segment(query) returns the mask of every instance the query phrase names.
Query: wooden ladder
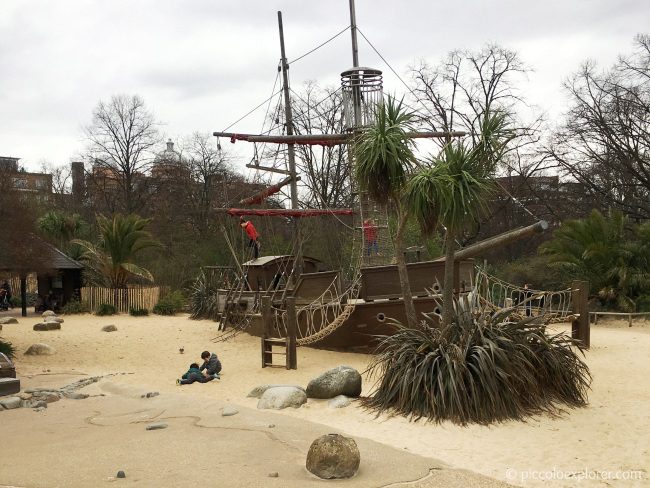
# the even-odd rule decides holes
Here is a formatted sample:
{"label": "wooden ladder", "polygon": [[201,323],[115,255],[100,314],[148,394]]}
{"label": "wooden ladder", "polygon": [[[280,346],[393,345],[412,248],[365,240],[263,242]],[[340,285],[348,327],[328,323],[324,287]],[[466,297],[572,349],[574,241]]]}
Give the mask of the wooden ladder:
{"label": "wooden ladder", "polygon": [[[261,346],[262,368],[269,367],[286,367],[286,369],[297,369],[297,352],[295,320],[295,300],[292,296],[287,298],[287,316],[289,323],[287,337],[280,338],[274,337],[272,327],[273,315],[270,296],[263,296],[261,309],[262,313],[263,327],[263,332],[261,338]],[[283,364],[274,363],[272,358],[277,355],[286,357]],[[274,346],[283,350],[273,350]]]}

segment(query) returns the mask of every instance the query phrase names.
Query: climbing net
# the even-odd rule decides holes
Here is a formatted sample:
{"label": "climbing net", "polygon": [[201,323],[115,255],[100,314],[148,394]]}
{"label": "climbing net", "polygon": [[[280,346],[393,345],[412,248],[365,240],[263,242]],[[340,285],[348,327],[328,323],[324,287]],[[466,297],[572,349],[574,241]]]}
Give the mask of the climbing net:
{"label": "climbing net", "polygon": [[474,308],[478,310],[495,310],[507,308],[513,308],[515,313],[523,317],[537,317],[545,323],[554,323],[570,321],[575,318],[575,311],[571,300],[572,290],[568,289],[557,291],[533,290],[508,283],[487,273],[483,269],[476,267],[476,281],[474,289],[469,298]]}

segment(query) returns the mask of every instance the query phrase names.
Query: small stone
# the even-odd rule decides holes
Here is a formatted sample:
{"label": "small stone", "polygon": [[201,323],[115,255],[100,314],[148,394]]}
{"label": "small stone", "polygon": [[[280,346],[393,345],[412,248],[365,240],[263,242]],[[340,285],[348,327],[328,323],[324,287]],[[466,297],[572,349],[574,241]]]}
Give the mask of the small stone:
{"label": "small stone", "polygon": [[164,429],[168,427],[168,425],[164,423],[157,423],[155,424],[150,424],[146,426],[146,430],[148,431],[155,430],[159,430]]}
{"label": "small stone", "polygon": [[0,400],[0,405],[1,405],[6,409],[13,409],[20,408],[22,403],[22,399],[16,396],[11,396],[13,397],[9,397],[1,399]]}
{"label": "small stone", "polygon": [[159,395],[159,392],[155,391],[156,392],[148,392],[146,395],[147,398],[151,398]]}
{"label": "small stone", "polygon": [[50,316],[46,317],[45,316],[44,322],[46,323],[50,323],[54,322],[59,323],[64,323],[64,319],[60,317]]}
{"label": "small stone", "polygon": [[89,397],[89,395],[88,394],[71,391],[70,392],[66,391],[67,392],[63,392],[64,396],[69,399],[78,400],[85,399]]}
{"label": "small stone", "polygon": [[342,408],[346,407],[350,405],[352,401],[352,399],[344,395],[339,395],[329,400],[328,401],[328,407],[331,408]]}
{"label": "small stone", "polygon": [[[36,343],[29,347],[25,353],[27,355],[52,355],[56,353],[55,349],[48,345],[43,343]],[[27,390],[28,393],[32,391]]]}
{"label": "small stone", "polygon": [[61,324],[57,322],[42,322],[34,325],[33,328],[34,331],[41,331],[60,330],[61,328]]}
{"label": "small stone", "polygon": [[272,472],[268,474],[268,477],[276,478],[279,477],[279,473],[277,472]]}
{"label": "small stone", "polygon": [[57,394],[48,394],[42,398],[47,404],[56,402],[60,400],[60,396]]}
{"label": "small stone", "polygon": [[121,470],[117,472],[116,478],[122,479],[126,478],[125,472]]}
{"label": "small stone", "polygon": [[45,401],[32,401],[31,403],[31,407],[37,409],[39,409],[40,407],[41,410],[47,408],[47,402]]}
{"label": "small stone", "polygon": [[269,423],[268,428],[275,428],[275,424],[270,424]]}
{"label": "small stone", "polygon": [[101,331],[108,332],[112,332],[117,331],[117,327],[115,325],[111,324],[110,324],[102,327]]}
{"label": "small stone", "polygon": [[[16,318],[12,317],[4,317],[0,318],[0,324],[17,324],[18,322],[18,320]],[[1,327],[0,329],[1,331]]]}
{"label": "small stone", "polygon": [[301,386],[295,385],[268,384],[266,385],[261,385],[256,387],[250,391],[247,397],[257,398],[261,398],[265,391],[271,388],[280,387],[287,387],[298,388],[304,390]]}
{"label": "small stone", "polygon": [[228,405],[222,408],[222,416],[225,417],[229,416],[233,416],[239,413],[238,409],[230,405]]}
{"label": "small stone", "polygon": [[31,399],[33,395],[30,393],[24,392],[19,393],[21,394],[16,395],[23,400],[29,400]]}
{"label": "small stone", "polygon": [[47,310],[43,312],[42,315],[43,318],[49,317],[56,316],[56,315],[53,311],[49,310]]}

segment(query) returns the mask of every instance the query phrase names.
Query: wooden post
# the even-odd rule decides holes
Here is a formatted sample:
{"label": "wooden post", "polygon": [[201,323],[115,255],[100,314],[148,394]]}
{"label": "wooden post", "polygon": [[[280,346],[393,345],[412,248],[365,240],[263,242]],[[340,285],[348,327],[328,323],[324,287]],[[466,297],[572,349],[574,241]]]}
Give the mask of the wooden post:
{"label": "wooden post", "polygon": [[287,297],[286,301],[287,305],[287,369],[297,369],[297,345],[296,340],[298,323],[297,322],[296,308],[295,301],[295,297]]}
{"label": "wooden post", "polygon": [[21,304],[21,313],[22,317],[27,317],[27,293],[26,280],[27,278],[25,274],[20,274],[20,282]]}
{"label": "wooden post", "polygon": [[262,327],[263,327],[261,342],[262,368],[266,367],[268,364],[272,364],[271,346],[267,346],[265,339],[271,336],[272,324],[272,318],[271,297],[266,295],[261,298]]}
{"label": "wooden post", "polygon": [[580,340],[585,348],[590,349],[590,328],[588,308],[588,304],[589,282],[576,280],[571,283],[572,293],[573,312],[579,315],[577,319],[573,320],[572,325],[572,338]]}

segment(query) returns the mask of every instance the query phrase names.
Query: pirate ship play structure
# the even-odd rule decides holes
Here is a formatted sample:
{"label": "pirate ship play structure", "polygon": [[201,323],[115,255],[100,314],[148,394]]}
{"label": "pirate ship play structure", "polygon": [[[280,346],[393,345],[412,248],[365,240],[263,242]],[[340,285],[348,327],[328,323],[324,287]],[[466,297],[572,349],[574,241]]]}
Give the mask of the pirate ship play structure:
{"label": "pirate ship play structure", "polygon": [[[257,170],[267,170],[286,175],[283,180],[252,197],[241,201],[241,205],[258,204],[290,184],[291,209],[230,208],[221,210],[232,216],[290,217],[295,224],[302,219],[330,215],[351,216],[354,231],[352,261],[347,269],[323,271],[316,259],[302,255],[299,238],[294,252],[288,255],[266,256],[240,263],[225,232],[237,268],[210,268],[217,276],[216,300],[222,332],[218,339],[224,340],[242,330],[261,337],[262,366],[273,365],[274,354],[284,355],[286,368],[296,368],[296,345],[313,345],[326,348],[365,349],[372,345],[374,336],[392,333],[386,318],[405,319],[404,304],[390,240],[387,210],[358,193],[356,208],[336,209],[298,209],[296,164],[294,146],[299,144],[328,146],[354,143],[354,136],[372,124],[376,106],[383,101],[382,71],[359,66],[354,8],[354,1],[350,0],[351,26],[354,67],[340,74],[344,108],[343,133],[295,135],[293,129],[281,13],[278,12],[280,35],[286,134],[280,135],[215,132],[213,136],[255,143],[287,144],[287,170],[261,166],[257,163],[249,166]],[[517,229],[457,251],[454,266],[454,292],[470,294],[477,305],[503,306],[516,301],[534,305],[545,317],[560,318],[573,315],[570,290],[555,293],[527,292],[494,279],[477,270],[472,258],[490,249],[545,230],[547,223],[542,221],[524,228]],[[408,264],[407,268],[417,313],[439,314],[445,263],[443,257],[435,260]],[[465,133],[410,132],[408,138],[462,137]],[[368,251],[377,241],[382,243],[381,252]],[[373,232],[364,231],[368,222],[372,222]],[[353,164],[352,151],[348,150],[349,163]]]}

